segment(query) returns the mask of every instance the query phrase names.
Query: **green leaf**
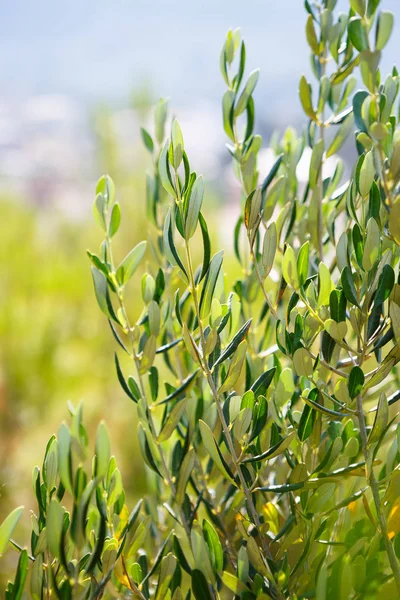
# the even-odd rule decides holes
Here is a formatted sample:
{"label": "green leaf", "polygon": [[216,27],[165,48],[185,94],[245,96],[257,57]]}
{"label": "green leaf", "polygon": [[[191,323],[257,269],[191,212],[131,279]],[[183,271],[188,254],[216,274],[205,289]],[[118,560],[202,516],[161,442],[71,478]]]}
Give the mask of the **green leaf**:
{"label": "green leaf", "polygon": [[144,578],[140,577],[139,582],[143,588],[145,583],[153,574],[156,570],[158,566],[163,558],[164,554],[166,548],[169,543],[171,535],[172,535],[173,531],[170,531],[166,537],[160,548],[158,552],[151,568],[147,573]]}
{"label": "green leaf", "polygon": [[244,220],[246,228],[250,231],[256,230],[260,222],[261,214],[261,209],[262,199],[261,188],[258,187],[249,194],[246,201],[244,215]]}
{"label": "green leaf", "polygon": [[315,144],[312,150],[309,172],[309,185],[311,189],[315,188],[318,182],[319,175],[322,167],[322,162],[324,150],[324,139],[319,139]]}
{"label": "green leaf", "polygon": [[104,232],[107,229],[105,215],[105,209],[106,203],[103,194],[98,194],[93,204],[93,214],[96,221],[103,230]]}
{"label": "green leaf", "polygon": [[183,273],[187,279],[187,273],[179,256],[176,249],[173,237],[172,224],[171,213],[171,209],[168,209],[164,224],[163,238],[164,246],[164,251],[167,258],[171,265],[180,268]]}
{"label": "green leaf", "polygon": [[184,144],[182,132],[177,119],[174,119],[172,126],[172,131],[171,135],[173,154],[172,153],[173,159],[173,165],[175,169],[178,169],[182,161],[184,149]]}
{"label": "green leaf", "polygon": [[72,489],[71,470],[71,436],[68,427],[62,422],[58,432],[58,461],[60,478],[65,489],[71,494],[73,493]]}
{"label": "green leaf", "polygon": [[13,591],[12,595],[11,600],[20,600],[22,597],[28,572],[28,564],[29,562],[28,553],[25,549],[21,551],[17,567],[15,581],[14,579]]}
{"label": "green leaf", "polygon": [[114,202],[115,196],[115,185],[112,179],[109,175],[103,175],[98,181],[96,185],[96,195],[101,194],[104,196],[106,204],[109,206]]}
{"label": "green leaf", "polygon": [[130,353],[121,339],[112,321],[109,318],[108,322],[114,338],[122,349],[129,355],[130,355]]}
{"label": "green leaf", "polygon": [[99,425],[97,430],[96,445],[95,473],[96,477],[100,477],[101,478],[105,476],[107,472],[111,453],[110,450],[110,441],[108,431],[105,422],[101,421]]}
{"label": "green leaf", "polygon": [[249,76],[245,86],[237,102],[234,111],[235,118],[243,113],[247,106],[251,96],[253,93],[257,83],[259,75],[259,69],[255,69],[257,70],[252,71]]}
{"label": "green leaf", "polygon": [[113,237],[118,230],[120,225],[121,217],[120,207],[118,203],[114,203],[111,214],[109,227],[108,231],[109,237]]}
{"label": "green leaf", "polygon": [[169,169],[168,155],[169,145],[169,140],[167,140],[164,145],[162,152],[160,154],[158,168],[159,166],[159,173],[162,185],[169,195],[175,198],[176,194],[174,187],[173,187]]}
{"label": "green leaf", "polygon": [[52,555],[56,558],[60,558],[61,544],[65,510],[60,504],[57,499],[53,497],[50,502],[47,513],[47,527],[46,525],[48,547]]}
{"label": "green leaf", "polygon": [[366,237],[363,254],[362,261],[362,265],[365,271],[369,271],[373,268],[377,261],[379,257],[380,251],[380,231],[377,222],[371,217],[368,221],[366,231]]}
{"label": "green leaf", "polygon": [[312,408],[314,408],[318,411],[324,414],[331,416],[335,416],[341,418],[348,417],[352,416],[351,413],[340,412],[335,410],[330,409],[316,402],[309,397],[307,397],[303,395],[302,400]]}
{"label": "green leaf", "polygon": [[344,267],[349,265],[348,250],[348,238],[346,232],[343,232],[341,235],[337,244],[336,252],[337,264],[340,271],[342,271]]}
{"label": "green leaf", "polygon": [[337,322],[332,319],[326,319],[324,325],[325,329],[330,336],[337,342],[341,342],[347,333],[347,325],[346,321]]}
{"label": "green leaf", "polygon": [[380,396],[373,426],[368,438],[368,447],[379,441],[380,438],[387,426],[389,418],[389,407],[387,398],[384,392],[381,392]]}
{"label": "green leaf", "polygon": [[373,155],[373,151],[371,150],[365,154],[365,158],[361,166],[359,177],[359,189],[361,196],[365,197],[369,194],[375,175],[375,168]]}
{"label": "green leaf", "polygon": [[361,393],[364,383],[365,379],[364,374],[361,368],[356,366],[351,369],[348,381],[348,389],[351,400]]}
{"label": "green leaf", "polygon": [[277,248],[277,231],[275,222],[272,222],[266,229],[264,236],[262,254],[263,275],[266,277],[269,275],[273,266]]}
{"label": "green leaf", "polygon": [[118,267],[116,274],[117,278],[121,285],[125,285],[129,280],[135,272],[139,265],[142,260],[146,250],[147,242],[143,241],[137,244],[128,254],[123,260]]}
{"label": "green leaf", "polygon": [[186,323],[183,323],[182,331],[183,337],[184,342],[187,350],[191,356],[195,363],[202,367],[202,354],[194,339],[187,326]]}
{"label": "green leaf", "polygon": [[241,442],[249,429],[251,424],[252,418],[252,410],[248,407],[244,407],[239,413],[236,417],[233,424],[233,434],[237,441]]}
{"label": "green leaf", "polygon": [[354,285],[352,273],[350,268],[347,265],[343,270],[341,276],[341,280],[344,293],[347,300],[359,308],[360,308],[355,287]]}
{"label": "green leaf", "polygon": [[176,404],[168,415],[168,416],[157,438],[158,442],[162,442],[168,440],[176,428],[180,421],[185,410],[186,403],[182,401]]}
{"label": "green leaf", "polygon": [[[273,215],[275,209],[277,204],[281,198],[285,188],[285,184],[287,180],[287,176],[283,174],[276,179],[268,188],[265,193],[265,195],[262,191],[263,200],[261,208],[263,212],[263,218],[265,222],[269,221]],[[270,226],[274,223],[273,221]]]}
{"label": "green leaf", "polygon": [[374,303],[376,307],[381,304],[387,300],[393,288],[395,281],[395,276],[393,268],[389,264],[385,264],[383,268],[381,275],[380,274],[377,290],[374,297]]}
{"label": "green leaf", "polygon": [[366,7],[366,1],[364,0],[350,0],[350,4],[351,8],[361,16],[363,17],[365,15]]}
{"label": "green leaf", "polygon": [[241,546],[241,547],[238,553],[237,566],[237,571],[239,579],[243,582],[247,582],[249,571],[249,561],[247,553],[245,546]]}
{"label": "green leaf", "polygon": [[222,103],[223,119],[223,123],[224,129],[229,138],[233,141],[235,141],[235,137],[233,129],[233,107],[235,99],[235,94],[232,90],[227,90],[223,96]]}
{"label": "green leaf", "polygon": [[219,395],[232,389],[237,382],[241,374],[243,365],[245,361],[247,349],[247,344],[244,339],[238,346],[231,360],[226,378],[224,380],[218,391],[218,395]]}
{"label": "green leaf", "polygon": [[236,350],[239,345],[246,337],[252,323],[252,319],[249,319],[234,336],[232,340],[225,349],[220,355],[212,367],[214,368],[232,356],[232,355]]}
{"label": "green leaf", "polygon": [[377,72],[381,56],[381,51],[377,50],[374,51],[366,50],[361,53],[360,69],[362,77],[364,83],[371,93],[375,92]]}
{"label": "green leaf", "polygon": [[143,425],[139,421],[138,428],[138,436],[143,458],[148,466],[152,470],[161,477],[161,474],[158,468],[155,457],[154,457],[148,440],[146,431],[144,429]]}
{"label": "green leaf", "polygon": [[356,92],[353,98],[353,111],[355,123],[358,129],[363,132],[367,132],[367,128],[362,116],[362,107],[365,100],[369,95],[367,91],[363,90],[358,90],[360,91]]}
{"label": "green leaf", "polygon": [[194,448],[191,448],[187,453],[184,458],[180,467],[179,472],[175,498],[177,503],[182,503],[184,499],[186,487],[195,465],[196,459],[196,454]]}
{"label": "green leaf", "polygon": [[199,425],[201,435],[203,443],[206,449],[217,467],[225,477],[233,482],[233,476],[228,466],[223,458],[213,434],[210,428],[204,421],[200,420]]}
{"label": "green leaf", "polygon": [[293,249],[291,246],[287,246],[283,259],[282,266],[282,273],[284,278],[286,282],[290,285],[297,291],[300,287],[300,282],[298,273],[297,268],[297,263],[295,254]]}
{"label": "green leaf", "polygon": [[393,331],[395,339],[398,345],[400,346],[400,306],[394,302],[390,302],[390,317]]}
{"label": "green leaf", "polygon": [[352,17],[349,22],[348,27],[348,31],[350,39],[355,48],[360,52],[368,49],[368,37],[362,19],[359,17]]}
{"label": "green leaf", "polygon": [[153,153],[154,149],[154,144],[153,140],[151,136],[147,131],[147,130],[142,127],[140,129],[142,139],[145,146],[150,153]]}
{"label": "green leaf", "polygon": [[91,480],[84,490],[79,500],[79,503],[75,514],[73,520],[71,528],[71,536],[78,549],[82,549],[84,547],[86,540],[86,535],[87,515],[91,498],[97,486],[100,481],[100,477]]}
{"label": "green leaf", "polygon": [[197,369],[182,381],[181,385],[174,390],[165,398],[157,403],[157,406],[167,403],[176,398],[182,397],[187,390],[189,390],[192,383],[200,372],[199,369]]}
{"label": "green leaf", "polygon": [[283,453],[290,445],[292,441],[296,434],[293,430],[291,433],[290,433],[269,449],[260,455],[253,456],[245,459],[240,462],[245,463],[251,463],[260,461],[265,460],[270,460]]}
{"label": "green leaf", "polygon": [[329,304],[330,296],[332,289],[333,285],[331,280],[329,268],[321,261],[318,266],[318,275],[319,291],[318,295],[317,308],[324,306]]}
{"label": "green leaf", "polygon": [[85,566],[85,571],[90,574],[95,568],[99,560],[100,560],[104,545],[107,529],[107,521],[104,514],[105,511],[101,510],[100,513],[100,523],[96,541],[95,544],[94,549],[87,564]]}
{"label": "green leaf", "polygon": [[215,600],[211,594],[209,586],[207,581],[205,577],[201,571],[197,569],[193,569],[191,572],[191,590],[196,600]]}
{"label": "green leaf", "polygon": [[203,199],[204,191],[204,184],[203,177],[199,176],[194,183],[191,189],[189,198],[187,204],[185,220],[185,237],[188,241],[193,236],[196,230]]}
{"label": "green leaf", "polygon": [[263,198],[265,197],[265,194],[270,184],[277,173],[284,157],[283,153],[279,155],[278,156],[268,174],[265,178],[261,186],[261,187]]}
{"label": "green leaf", "polygon": [[[327,331],[323,331],[322,336],[321,347],[322,355],[326,362],[330,363],[336,345],[334,339]],[[333,320],[328,320],[331,321]],[[325,325],[326,327],[326,322]]]}
{"label": "green leaf", "polygon": [[123,390],[131,400],[133,400],[135,403],[138,402],[138,398],[136,394],[132,392],[125,379],[121,368],[120,365],[117,353],[114,353],[114,358],[117,375],[120,384]]}
{"label": "green leaf", "polygon": [[43,478],[46,484],[48,490],[51,491],[55,487],[58,475],[58,444],[55,436],[53,435],[50,439],[47,446],[46,451],[45,457],[43,465]]}
{"label": "green leaf", "polygon": [[190,536],[191,546],[194,559],[194,566],[202,571],[208,581],[210,581],[213,587],[215,586],[215,578],[210,559],[207,545],[205,541],[200,528],[196,526],[192,528]]}
{"label": "green leaf", "polygon": [[310,84],[307,81],[304,75],[300,78],[299,90],[300,100],[304,111],[307,116],[312,120],[316,120],[316,114],[312,104],[312,92]]}
{"label": "green leaf", "polygon": [[308,240],[301,247],[297,259],[297,269],[300,285],[303,286],[308,276],[309,262],[309,249],[310,245]]}
{"label": "green leaf", "polygon": [[338,152],[345,142],[350,134],[354,129],[354,117],[351,112],[344,120],[341,124],[336,134],[328,148],[326,155],[327,158]]}
{"label": "green leaf", "polygon": [[0,556],[2,556],[17,524],[22,514],[24,506],[20,506],[12,511],[5,519],[0,526]]}
{"label": "green leaf", "polygon": [[301,442],[306,441],[311,434],[313,429],[314,424],[316,415],[316,411],[306,404],[303,409],[301,417],[299,423],[298,432],[298,436]]}
{"label": "green leaf", "polygon": [[211,308],[211,304],[214,296],[215,288],[220,270],[222,265],[223,257],[223,250],[214,255],[210,262],[209,268],[206,275],[203,286],[200,301],[200,316],[202,319],[209,315]]}
{"label": "green leaf", "polygon": [[312,15],[308,15],[306,26],[306,35],[307,41],[314,55],[319,55],[319,43],[316,34],[314,25],[314,21]]}
{"label": "green leaf", "polygon": [[390,211],[389,220],[389,229],[390,233],[393,237],[397,245],[400,246],[400,199],[397,199],[393,204]]}
{"label": "green leaf", "polygon": [[211,561],[211,564],[215,573],[222,571],[224,559],[222,546],[218,535],[211,523],[205,519],[203,521],[203,533],[206,544],[207,544]]}
{"label": "green leaf", "polygon": [[314,514],[326,509],[326,505],[333,499],[336,487],[336,483],[325,483],[316,489],[311,496],[307,505],[307,512]]}
{"label": "green leaf", "polygon": [[296,483],[279,485],[264,486],[257,488],[261,491],[264,491],[278,494],[291,492],[305,487],[305,482],[300,482]]}
{"label": "green leaf", "polygon": [[275,366],[265,372],[259,377],[256,380],[252,385],[250,389],[253,391],[255,397],[258,397],[260,395],[265,395],[267,390],[269,387],[272,381],[276,371]]}
{"label": "green leaf", "polygon": [[293,364],[297,375],[302,376],[309,378],[313,376],[313,360],[310,355],[308,351],[304,348],[300,348],[296,350],[293,356]]}
{"label": "green leaf", "polygon": [[248,587],[234,575],[226,571],[224,571],[221,577],[222,583],[232,592],[237,596],[240,597],[241,594],[246,592],[250,594],[250,591]]}
{"label": "green leaf", "polygon": [[382,11],[379,15],[377,20],[376,31],[376,35],[375,46],[377,50],[382,50],[386,45],[389,39],[392,32],[394,21],[394,16],[392,12],[388,11]]}
{"label": "green leaf", "polygon": [[116,315],[113,308],[109,294],[108,288],[107,281],[105,277],[101,271],[94,267],[91,267],[92,275],[95,291],[96,298],[99,306],[102,312],[109,318],[119,323],[118,317]]}
{"label": "green leaf", "polygon": [[128,387],[131,393],[131,394],[130,398],[134,400],[134,402],[138,402],[139,401],[141,397],[141,393],[138,385],[134,377],[130,376],[128,378]]}
{"label": "green leaf", "polygon": [[133,538],[129,540],[129,548],[125,548],[125,556],[129,557],[134,556],[137,552],[143,545],[146,539],[146,537],[151,525],[151,515],[146,515],[144,519],[139,523],[134,533]]}
{"label": "green leaf", "polygon": [[171,581],[173,577],[177,564],[177,559],[170,552],[162,559],[156,593],[155,600],[162,600],[165,596],[170,586]]}
{"label": "green leaf", "polygon": [[210,262],[211,252],[211,243],[206,222],[201,212],[200,211],[199,217],[199,221],[201,229],[203,245],[203,253],[204,251],[202,271],[200,275],[199,282],[204,278],[208,270]]}
{"label": "green leaf", "polygon": [[329,6],[328,2],[324,3],[329,8],[325,8],[321,13],[320,27],[321,35],[321,40],[327,42],[328,42],[331,35],[332,28],[333,22],[333,16],[332,11]]}
{"label": "green leaf", "polygon": [[160,332],[161,316],[160,308],[158,303],[153,300],[148,304],[148,318],[149,330],[151,335],[158,336]]}

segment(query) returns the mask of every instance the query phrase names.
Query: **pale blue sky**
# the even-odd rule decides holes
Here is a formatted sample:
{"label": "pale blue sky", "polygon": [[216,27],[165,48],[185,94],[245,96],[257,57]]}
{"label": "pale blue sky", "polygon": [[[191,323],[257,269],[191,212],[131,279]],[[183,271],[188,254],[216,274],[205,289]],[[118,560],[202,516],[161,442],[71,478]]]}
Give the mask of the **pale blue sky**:
{"label": "pale blue sky", "polygon": [[[300,74],[309,71],[309,53],[304,37],[305,11],[302,0],[29,0],[2,0],[0,7],[0,79],[3,98],[7,94],[27,95],[46,93],[66,93],[86,103],[101,99],[116,103],[125,103],[134,86],[140,86],[144,76],[152,85],[155,95],[171,96],[173,101],[179,98],[180,104],[191,104],[199,98],[218,99],[223,89],[218,66],[219,51],[228,28],[240,26],[247,43],[249,69],[261,66],[261,77],[258,92],[258,101],[266,100],[273,111],[284,110],[294,103]],[[400,19],[398,17],[391,40],[386,50],[383,65],[384,71],[392,67],[391,60],[400,57]],[[400,12],[400,0],[382,0],[381,8]],[[338,6],[345,9],[347,2],[339,0]]]}

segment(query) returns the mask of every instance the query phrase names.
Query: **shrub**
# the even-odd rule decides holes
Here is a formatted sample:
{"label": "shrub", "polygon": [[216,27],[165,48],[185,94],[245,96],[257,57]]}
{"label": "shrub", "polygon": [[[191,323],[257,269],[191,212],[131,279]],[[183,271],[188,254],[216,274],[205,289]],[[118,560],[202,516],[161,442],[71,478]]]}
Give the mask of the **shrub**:
{"label": "shrub", "polygon": [[[227,88],[223,98],[223,121],[245,205],[234,232],[234,251],[243,272],[234,284],[223,277],[223,252],[212,255],[207,223],[202,211],[204,179],[191,170],[179,123],[173,120],[170,138],[166,140],[167,104],[161,100],[155,111],[155,136],[142,129],[144,142],[152,157],[154,171],[147,179],[147,204],[151,233],[120,261],[113,246],[121,215],[111,177],[103,176],[97,184],[94,213],[105,235],[98,256],[89,252],[97,301],[108,320],[120,354],[115,356],[117,375],[124,392],[137,407],[139,440],[152,492],[128,517],[123,489],[103,424],[99,430],[91,477],[85,475],[81,463],[85,437],[78,411],[73,416],[71,432],[64,425],[48,447],[42,474],[34,470],[40,514],[33,527],[32,570],[39,577],[38,598],[49,585],[61,597],[82,597],[197,598],[310,598],[399,598],[399,430],[396,424],[399,378],[396,366],[400,356],[399,212],[400,144],[394,107],[400,81],[395,68],[382,84],[378,61],[392,29],[393,15],[384,11],[377,14],[378,1],[351,0],[350,14],[334,16],[335,0],[326,0],[320,5],[307,3],[306,33],[318,88],[317,97],[305,77],[300,80],[300,100],[309,123],[303,136],[289,130],[273,144],[277,155],[273,167],[260,184],[256,160],[263,140],[254,133],[254,92],[259,72],[254,70],[243,84],[246,52],[238,30],[228,32],[221,56],[221,69]],[[141,317],[132,322],[125,292],[144,255],[149,260],[141,284]],[[354,132],[358,157],[348,181],[342,182],[345,167],[339,158],[332,173],[326,174],[326,159],[335,155]],[[307,145],[311,154],[307,186],[302,191],[295,172]],[[8,597],[19,597],[29,557],[23,549],[14,585],[9,588]],[[356,83],[353,73],[359,65],[364,89],[353,94]],[[64,490],[72,497],[72,518],[63,507]],[[193,249],[201,245],[203,254],[199,265],[193,258]],[[129,376],[120,357],[124,353],[130,361]]]}

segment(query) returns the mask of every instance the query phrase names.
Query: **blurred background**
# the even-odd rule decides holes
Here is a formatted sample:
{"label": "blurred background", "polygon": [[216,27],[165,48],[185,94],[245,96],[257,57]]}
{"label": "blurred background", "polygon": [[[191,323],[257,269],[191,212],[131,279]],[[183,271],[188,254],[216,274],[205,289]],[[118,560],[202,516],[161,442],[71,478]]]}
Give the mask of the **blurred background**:
{"label": "blurred background", "polygon": [[[301,74],[309,74],[309,51],[304,37],[305,9],[301,0],[233,0],[189,2],[182,0],[67,0],[7,1],[0,3],[0,445],[0,520],[17,504],[31,505],[31,469],[42,459],[47,439],[68,416],[67,402],[84,402],[88,430],[93,434],[100,419],[106,417],[127,488],[138,495],[145,485],[141,459],[136,447],[135,409],[118,386],[113,365],[114,341],[94,299],[86,248],[96,250],[102,237],[91,216],[95,182],[104,171],[110,172],[116,183],[123,212],[122,241],[126,251],[144,237],[145,173],[151,162],[141,144],[139,128],[142,123],[152,131],[152,107],[160,96],[169,97],[171,114],[179,117],[191,163],[207,180],[208,205],[227,214],[238,210],[221,118],[220,101],[224,88],[219,71],[219,53],[228,28],[240,26],[248,48],[248,71],[260,66],[262,72],[255,96],[258,125],[266,145],[273,130],[283,131],[289,124],[301,130],[305,122],[296,91]],[[399,18],[382,62],[383,74],[393,67],[388,57],[398,57],[400,46]],[[224,219],[224,228],[215,234],[231,238],[231,220]],[[399,0],[382,0],[381,7],[396,12]],[[338,7],[347,11],[347,2],[339,0]]]}

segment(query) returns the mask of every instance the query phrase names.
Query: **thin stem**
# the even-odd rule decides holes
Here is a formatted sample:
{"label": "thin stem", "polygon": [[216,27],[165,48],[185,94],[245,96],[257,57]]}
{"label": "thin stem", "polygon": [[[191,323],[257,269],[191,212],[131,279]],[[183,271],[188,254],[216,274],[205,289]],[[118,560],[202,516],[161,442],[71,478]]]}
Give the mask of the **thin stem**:
{"label": "thin stem", "polygon": [[146,598],[142,593],[140,590],[132,580],[127,570],[127,569],[125,561],[123,554],[122,557],[122,563],[124,572],[129,584],[129,586],[132,592],[138,596],[141,600],[146,600]]}
{"label": "thin stem", "polygon": [[48,550],[46,553],[47,558],[46,565],[46,587],[47,599],[49,600],[50,598],[51,593],[50,590],[50,583],[49,570],[51,570],[50,552]]}
{"label": "thin stem", "polygon": [[[322,157],[318,178],[317,188],[318,190],[317,221],[318,251],[319,258],[322,262],[324,258],[323,241],[323,215],[322,211],[323,189],[323,175],[322,171],[323,167],[323,159]],[[319,116],[320,134],[320,140],[322,140],[325,149],[325,110],[323,105]],[[324,44],[323,50],[319,57],[319,61],[321,66],[321,79],[326,75],[326,45]]]}
{"label": "thin stem", "polygon": [[392,202],[391,199],[391,195],[388,184],[386,175],[385,166],[385,159],[381,145],[380,146],[380,142],[378,145],[378,153],[380,158],[382,175],[382,181],[387,201],[388,202],[386,202],[390,207]]}
{"label": "thin stem", "polygon": [[366,465],[366,479],[371,489],[376,510],[381,532],[383,539],[386,551],[400,597],[400,567],[392,544],[388,536],[387,523],[382,507],[379,491],[379,486],[374,474],[372,465],[369,465],[369,450],[367,444],[368,439],[363,408],[362,395],[357,395],[357,411],[363,452]]}
{"label": "thin stem", "polygon": [[[365,462],[366,480],[371,489],[378,519],[386,551],[400,597],[400,566],[393,547],[388,535],[387,524],[379,493],[379,485],[375,477],[372,462],[370,465],[370,455],[368,445],[368,438],[363,407],[363,398],[361,393],[356,397],[357,412],[362,446]],[[361,368],[365,355],[367,343],[366,344],[368,325],[368,315],[364,312],[364,331],[363,350],[358,363]]]}
{"label": "thin stem", "polygon": [[[207,486],[206,477],[204,473],[203,467],[200,459],[197,456],[197,464],[203,490],[206,497],[206,502],[211,506],[215,512],[214,516],[218,520],[220,529],[224,537],[228,554],[228,558],[234,570],[236,570],[237,566],[237,553],[234,547],[232,546],[230,538],[226,531],[226,527],[221,515],[218,510],[215,506],[212,498]],[[202,502],[205,502],[204,498]]]}
{"label": "thin stem", "polygon": [[[272,560],[272,555],[266,539],[261,533],[261,525],[258,514],[253,501],[251,493],[248,487],[242,471],[240,465],[232,439],[219,401],[218,394],[206,357],[203,357],[202,364],[204,374],[206,378],[216,406],[218,415],[235,469],[239,478],[241,487],[246,498],[249,515],[257,530],[265,554],[268,559]],[[199,326],[202,347],[204,350],[206,341],[200,315],[200,310],[196,285],[195,283],[191,256],[189,244],[185,239],[185,246],[188,269],[189,281],[190,288],[195,306],[195,310]]]}
{"label": "thin stem", "polygon": [[[332,366],[328,363],[322,358],[319,358],[319,360],[320,364],[326,368],[334,373],[339,375],[342,377],[347,378],[348,374],[343,371]],[[317,359],[317,356],[311,352],[307,347],[306,350],[311,357],[315,360]]]}
{"label": "thin stem", "polygon": [[[135,343],[132,328],[129,320],[124,302],[123,294],[123,290],[119,285],[115,275],[115,271],[113,258],[111,241],[110,237],[106,234],[106,242],[111,266],[112,274],[117,290],[117,296],[122,315],[127,329],[131,347],[131,357],[134,362],[139,383],[141,394],[149,409],[149,404],[144,385],[142,376],[140,372],[140,362],[135,347]],[[156,430],[153,418],[150,410],[148,410],[148,420],[151,432],[155,442],[158,448],[165,475],[166,481],[170,489],[172,496],[175,501],[176,493],[176,489],[169,472],[166,459],[161,445],[157,440]],[[190,528],[182,508],[178,502],[177,504],[182,524],[189,538],[190,538]]]}
{"label": "thin stem", "polygon": [[262,279],[260,271],[258,265],[257,260],[251,248],[251,258],[253,262],[256,275],[260,285],[265,300],[269,308],[270,312],[275,319],[275,320],[279,320],[279,317],[265,289],[264,281]]}
{"label": "thin stem", "polygon": [[[254,254],[252,246],[249,235],[248,238],[250,249],[250,257],[255,269],[256,275],[266,302],[269,306],[270,312],[276,320],[280,320],[279,319],[278,315],[265,289],[264,283],[261,276],[258,266],[257,262],[257,258]],[[247,194],[245,187],[244,179],[243,174],[243,170],[242,151],[241,144],[238,137],[236,123],[234,125],[234,139],[236,154],[237,158],[236,159],[238,163],[241,180],[241,185],[244,193]],[[259,222],[261,222],[261,216],[260,214]]]}

